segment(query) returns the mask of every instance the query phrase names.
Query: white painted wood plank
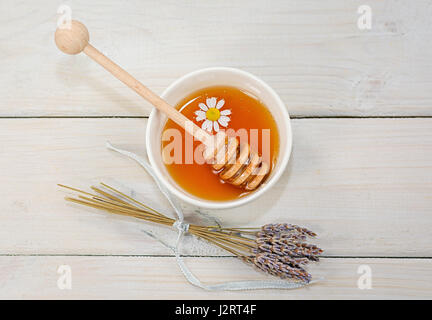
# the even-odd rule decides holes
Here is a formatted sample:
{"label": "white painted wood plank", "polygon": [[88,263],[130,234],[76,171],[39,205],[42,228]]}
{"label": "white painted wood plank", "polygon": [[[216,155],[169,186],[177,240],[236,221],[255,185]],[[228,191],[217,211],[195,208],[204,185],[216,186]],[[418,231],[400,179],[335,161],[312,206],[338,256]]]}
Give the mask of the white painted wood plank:
{"label": "white painted wood plank", "polygon": [[[186,299],[398,299],[432,299],[432,263],[430,259],[324,259],[310,270],[317,277],[324,277],[325,279],[309,287],[295,290],[261,290],[237,292],[208,292],[188,284],[177,266],[174,258],[124,257],[21,257],[1,256],[0,261],[0,299]],[[193,272],[205,283],[212,283],[226,281],[274,279],[258,272],[234,258],[187,258],[186,262]],[[357,282],[360,276],[357,272],[360,265],[370,266],[372,273],[372,289],[358,289]],[[70,290],[60,290],[56,284],[61,275],[57,272],[60,265],[69,265],[71,272],[72,286]]]}
{"label": "white painted wood plank", "polygon": [[[350,1],[336,0],[316,1],[294,0],[262,1],[238,0],[205,1],[195,0],[182,1],[134,0],[121,4],[113,0],[76,0],[66,2],[72,7],[72,16],[85,22],[90,27],[92,43],[119,63],[152,89],[159,93],[177,78],[193,70],[211,66],[227,66],[240,68],[261,77],[281,95],[291,115],[302,116],[432,115],[432,66],[430,58],[432,52],[430,19],[432,7],[430,0],[420,0],[410,3],[391,0],[367,2],[372,7],[373,21],[371,30],[359,30],[357,26],[358,6],[366,4],[361,0]],[[3,0],[0,4],[0,65],[0,116],[105,115],[149,115],[149,106],[105,71],[84,56],[65,56],[56,49],[53,40],[59,2],[54,0],[29,1]]]}
{"label": "white painted wood plank", "polygon": [[[239,208],[223,211],[202,211],[220,218],[225,225],[256,226],[271,222],[284,221],[309,227],[320,235],[319,243],[325,250],[326,255],[432,257],[431,209],[432,205],[432,119],[301,119],[293,121],[294,149],[288,170],[274,188],[257,201]],[[176,237],[173,231],[110,215],[66,203],[63,199],[64,194],[55,184],[62,183],[85,188],[98,181],[105,181],[132,193],[139,199],[163,211],[170,209],[148,176],[135,162],[105,149],[105,141],[109,140],[114,144],[144,156],[145,119],[0,119],[0,195],[0,254],[172,254],[169,250],[141,232],[142,228],[150,231],[171,244]],[[186,239],[185,253],[199,255],[219,255],[224,253],[193,239]],[[185,206],[188,218],[196,218],[199,209]]]}

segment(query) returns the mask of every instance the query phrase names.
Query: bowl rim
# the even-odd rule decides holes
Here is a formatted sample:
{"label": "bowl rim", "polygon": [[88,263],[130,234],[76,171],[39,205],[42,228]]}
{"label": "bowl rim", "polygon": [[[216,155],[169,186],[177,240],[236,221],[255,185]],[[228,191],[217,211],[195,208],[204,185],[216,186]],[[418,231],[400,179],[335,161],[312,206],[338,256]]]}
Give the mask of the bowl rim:
{"label": "bowl rim", "polygon": [[177,79],[168,86],[160,96],[164,99],[168,93],[181,83],[189,78],[198,76],[201,74],[222,71],[241,75],[249,78],[264,88],[276,101],[284,116],[288,137],[286,142],[287,146],[286,151],[283,155],[279,154],[279,168],[265,184],[250,194],[238,199],[226,201],[215,201],[193,198],[178,190],[170,184],[159,169],[153,154],[151,146],[154,139],[150,139],[152,125],[160,111],[153,107],[148,120],[146,131],[146,144],[147,154],[151,165],[157,177],[162,183],[172,194],[186,202],[195,206],[210,209],[224,209],[237,207],[255,200],[272,187],[280,178],[286,168],[292,152],[292,131],[290,118],[286,107],[284,103],[277,93],[266,83],[256,76],[248,72],[236,68],[228,67],[210,67],[196,70],[188,73]]}

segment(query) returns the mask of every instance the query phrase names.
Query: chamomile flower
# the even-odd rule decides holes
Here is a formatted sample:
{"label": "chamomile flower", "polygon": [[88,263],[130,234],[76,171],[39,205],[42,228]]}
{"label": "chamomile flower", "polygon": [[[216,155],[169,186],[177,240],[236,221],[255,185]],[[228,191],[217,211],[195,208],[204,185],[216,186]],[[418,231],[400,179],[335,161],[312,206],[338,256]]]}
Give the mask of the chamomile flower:
{"label": "chamomile flower", "polygon": [[231,114],[231,110],[221,110],[225,103],[226,102],[222,99],[218,101],[216,97],[206,98],[206,103],[199,103],[200,110],[195,111],[196,119],[198,121],[204,121],[201,126],[203,130],[205,130],[211,133],[212,131],[219,132],[220,126],[227,127],[230,120],[231,120],[229,116]]}

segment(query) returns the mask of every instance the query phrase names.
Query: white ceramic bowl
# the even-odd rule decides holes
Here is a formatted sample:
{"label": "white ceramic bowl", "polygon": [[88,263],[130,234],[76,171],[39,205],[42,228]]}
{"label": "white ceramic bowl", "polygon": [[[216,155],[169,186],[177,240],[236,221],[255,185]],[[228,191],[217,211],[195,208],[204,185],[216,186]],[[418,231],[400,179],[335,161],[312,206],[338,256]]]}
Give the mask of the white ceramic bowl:
{"label": "white ceramic bowl", "polygon": [[289,115],[283,102],[273,89],[261,80],[249,73],[234,68],[216,67],[199,70],[188,74],[173,83],[163,92],[162,97],[169,103],[174,106],[186,96],[202,88],[219,85],[230,86],[250,92],[267,106],[276,121],[279,132],[280,146],[276,164],[267,180],[257,190],[239,199],[227,201],[212,201],[199,198],[183,190],[171,177],[162,161],[161,148],[161,139],[162,131],[167,119],[165,115],[153,108],[149,120],[146,133],[146,143],[149,160],[157,176],[162,182],[174,195],[188,203],[204,208],[221,209],[235,207],[249,202],[259,197],[274,185],[285,169],[291,153],[292,141],[292,135]]}

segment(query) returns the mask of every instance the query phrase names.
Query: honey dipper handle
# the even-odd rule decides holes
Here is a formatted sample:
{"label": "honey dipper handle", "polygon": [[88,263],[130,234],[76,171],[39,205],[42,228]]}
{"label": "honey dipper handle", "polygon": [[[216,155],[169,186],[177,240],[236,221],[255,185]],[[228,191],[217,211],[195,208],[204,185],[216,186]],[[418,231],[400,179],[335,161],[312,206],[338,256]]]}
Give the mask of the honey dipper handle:
{"label": "honey dipper handle", "polygon": [[[119,66],[103,54],[90,44],[89,44],[84,48],[83,52],[103,67],[117,78],[162,112],[164,113],[172,120],[182,127],[191,134],[197,138],[201,137],[205,138],[208,134],[181,113],[175,108],[173,107],[158,95],[148,88]],[[185,124],[189,122],[189,126]],[[201,138],[200,140],[204,142]]]}
{"label": "honey dipper handle", "polygon": [[196,138],[205,143],[209,135],[208,133],[195,124],[155,93],[145,86],[131,75],[99,51],[89,43],[89,34],[87,28],[81,23],[75,20],[71,22],[70,28],[60,28],[56,30],[55,37],[55,41],[58,48],[65,53],[70,54],[77,54],[82,51],[91,58],[103,67],[113,75],[145,99]]}

